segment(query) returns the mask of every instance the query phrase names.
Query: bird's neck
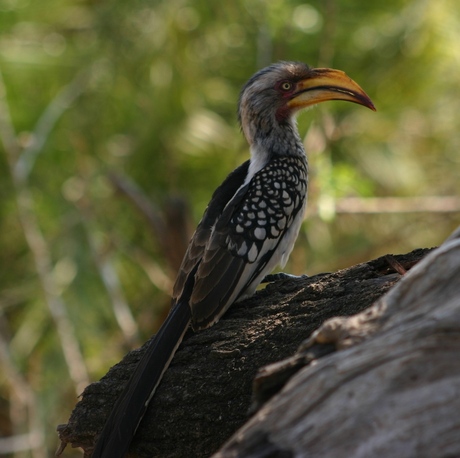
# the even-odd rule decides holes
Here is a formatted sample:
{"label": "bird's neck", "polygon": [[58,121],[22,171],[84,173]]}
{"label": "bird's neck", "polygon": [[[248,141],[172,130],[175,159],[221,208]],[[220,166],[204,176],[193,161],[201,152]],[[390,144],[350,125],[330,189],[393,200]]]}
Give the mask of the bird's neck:
{"label": "bird's neck", "polygon": [[302,141],[298,132],[295,120],[291,122],[283,125],[276,124],[265,130],[259,130],[257,136],[253,137],[250,147],[251,156],[248,174],[248,178],[252,176],[267,165],[273,159],[283,157],[298,157],[307,162],[305,150]]}
{"label": "bird's neck", "polygon": [[275,157],[284,156],[304,156],[305,152],[302,141],[298,132],[296,120],[294,116],[279,123],[276,119],[264,118],[262,122],[258,116],[259,122],[253,122],[249,124],[249,130],[245,134],[251,146],[252,153],[258,153],[262,152],[266,155]]}

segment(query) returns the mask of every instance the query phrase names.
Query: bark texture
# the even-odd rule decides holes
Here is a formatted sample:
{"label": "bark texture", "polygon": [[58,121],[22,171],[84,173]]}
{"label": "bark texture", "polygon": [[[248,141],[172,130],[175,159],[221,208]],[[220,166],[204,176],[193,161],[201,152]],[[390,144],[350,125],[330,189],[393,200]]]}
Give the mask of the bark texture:
{"label": "bark texture", "polygon": [[369,309],[350,318],[334,318],[324,323],[301,347],[296,355],[287,361],[264,369],[258,376],[263,380],[279,377],[279,373],[324,345],[333,345],[338,351],[316,361],[293,376],[279,394],[266,403],[250,421],[230,439],[213,458],[246,457],[378,457],[460,457],[460,229],[439,248],[435,250],[403,277],[399,283]]}
{"label": "bark texture", "polygon": [[[430,250],[417,250],[409,254],[381,258],[334,273],[272,283],[248,300],[234,305],[220,322],[206,331],[187,334],[153,399],[132,444],[130,457],[204,457],[212,455],[239,428],[243,426],[218,453],[217,457],[373,456],[370,451],[393,451],[392,444],[405,444],[408,449],[443,436],[447,446],[454,443],[454,428],[445,428],[452,414],[451,406],[459,400],[460,366],[458,362],[460,317],[458,305],[456,318],[450,313],[460,299],[460,242],[455,239],[448,243],[459,244],[454,255],[431,253],[429,264],[418,265],[388,294],[362,315],[347,320],[343,318],[327,323],[312,335],[329,318],[351,316],[368,308],[398,282],[402,273],[420,261]],[[83,448],[89,458],[94,442],[112,406],[145,347],[130,353],[99,381],[88,386],[67,423],[58,427],[62,448],[67,444]],[[417,419],[431,432],[419,440],[418,425],[407,424],[406,416],[417,406]],[[253,411],[263,405],[247,424],[251,402]],[[384,456],[421,456],[395,453]],[[443,265],[441,287],[438,272]],[[439,259],[434,269],[430,267],[434,259]]]}

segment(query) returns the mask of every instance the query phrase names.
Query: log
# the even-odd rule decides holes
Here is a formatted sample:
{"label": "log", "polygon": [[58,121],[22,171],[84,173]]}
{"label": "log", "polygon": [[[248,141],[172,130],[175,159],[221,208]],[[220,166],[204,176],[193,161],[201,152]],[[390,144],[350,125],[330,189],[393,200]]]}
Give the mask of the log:
{"label": "log", "polygon": [[[296,430],[294,423],[298,421],[318,434],[315,423],[307,419],[317,405],[340,388],[340,371],[358,366],[359,360],[349,359],[348,352],[356,351],[358,346],[336,353],[337,342],[319,344],[316,342],[299,357],[296,350],[322,323],[333,317],[353,315],[366,309],[398,282],[402,272],[407,271],[431,250],[420,249],[404,255],[386,256],[337,272],[280,281],[269,284],[249,299],[233,305],[221,321],[210,329],[196,333],[188,332],[154,397],[133,441],[129,457],[209,457],[248,420],[251,403],[253,410],[275,395],[237,435],[216,456],[279,456],[275,455],[245,455],[255,438],[280,450],[296,446],[287,444],[282,439],[284,427]],[[90,457],[93,445],[112,406],[146,347],[147,343],[141,348],[131,352],[99,381],[88,385],[66,424],[57,426],[61,443],[58,454],[62,453],[67,444],[84,449],[85,457]],[[297,364],[264,383],[262,375],[255,384],[257,394],[252,398],[253,382],[259,368],[292,356],[298,357]],[[331,352],[335,353],[316,362],[325,367],[322,377],[318,376],[310,388],[301,391],[303,372],[314,370],[315,364],[303,369],[290,380],[280,396],[275,394],[293,374],[312,360]],[[290,399],[288,405],[293,415],[283,420],[284,413],[274,409],[286,397]],[[338,404],[337,408],[349,414],[361,393],[353,391],[353,403]],[[388,352],[382,346],[370,349],[369,362]],[[294,436],[290,433],[303,449],[305,440]],[[290,396],[285,390],[296,386],[295,381],[300,383]],[[273,420],[264,422],[262,417],[267,412]],[[305,413],[306,417],[296,416],[295,412]],[[319,343],[323,334],[315,334]],[[358,429],[368,430],[363,423]],[[243,454],[234,455],[241,447]],[[343,389],[350,385],[348,378]],[[356,378],[361,373],[355,368]],[[382,370],[390,368],[384,363]],[[437,351],[438,359],[443,351]],[[300,405],[295,409],[292,403]]]}
{"label": "log", "polygon": [[307,353],[324,345],[335,347],[336,351],[318,359],[295,374],[279,393],[263,406],[252,419],[231,438],[213,458],[244,457],[395,457],[460,457],[460,230],[457,230],[439,249],[435,250],[403,277],[400,282],[370,308],[355,316],[329,319],[302,344],[297,354],[286,361],[265,368],[259,373],[260,383],[277,377],[277,373],[305,358]]}

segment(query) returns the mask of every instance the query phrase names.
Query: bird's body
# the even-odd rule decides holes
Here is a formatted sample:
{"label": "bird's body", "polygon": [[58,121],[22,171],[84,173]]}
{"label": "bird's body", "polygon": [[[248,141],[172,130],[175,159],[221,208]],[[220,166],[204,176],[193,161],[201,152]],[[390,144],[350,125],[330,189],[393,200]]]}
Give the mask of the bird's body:
{"label": "bird's body", "polygon": [[372,103],[362,89],[342,72],[328,69],[312,69],[304,64],[295,62],[280,62],[256,73],[242,89],[239,105],[239,116],[243,132],[250,146],[251,158],[231,173],[215,192],[190,242],[174,286],[172,311],[144,355],[109,417],[93,452],[93,458],[121,458],[125,453],[150,400],[190,323],[195,331],[214,325],[232,304],[252,294],[263,279],[278,264],[284,266],[291,252],[302,222],[307,197],[308,166],[304,148],[296,127],[295,116],[300,109],[325,100],[347,100],[373,108]]}

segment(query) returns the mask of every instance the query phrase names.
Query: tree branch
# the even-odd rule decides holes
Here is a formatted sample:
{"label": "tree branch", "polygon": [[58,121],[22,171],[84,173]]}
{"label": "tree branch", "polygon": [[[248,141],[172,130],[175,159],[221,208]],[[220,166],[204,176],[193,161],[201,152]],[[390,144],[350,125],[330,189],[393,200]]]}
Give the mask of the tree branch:
{"label": "tree branch", "polygon": [[[251,399],[252,384],[258,368],[292,355],[300,344],[305,339],[327,319],[339,315],[352,315],[368,307],[391,287],[400,277],[383,257],[333,274],[323,274],[308,278],[286,280],[271,284],[248,300],[234,305],[220,322],[210,329],[197,333],[188,332],[154,397],[132,445],[133,457],[173,457],[209,456],[238,428],[247,420]],[[92,446],[111,408],[146,346],[130,353],[101,380],[87,387],[67,424],[58,428],[63,447],[67,443],[83,448],[89,458]],[[394,256],[407,270],[429,250],[418,250],[407,255]]]}
{"label": "tree branch", "polygon": [[301,347],[295,356],[279,365],[266,368],[258,375],[266,378],[277,377],[278,368],[291,366],[311,353],[326,345],[335,347],[338,351],[316,360],[314,365],[309,365],[292,377],[282,391],[269,402],[239,431],[233,436],[213,458],[272,456],[300,456],[407,457],[460,456],[460,416],[460,367],[458,363],[460,342],[460,229],[439,248],[435,250],[403,277],[401,281],[369,309],[355,316],[334,318],[324,323]]}

